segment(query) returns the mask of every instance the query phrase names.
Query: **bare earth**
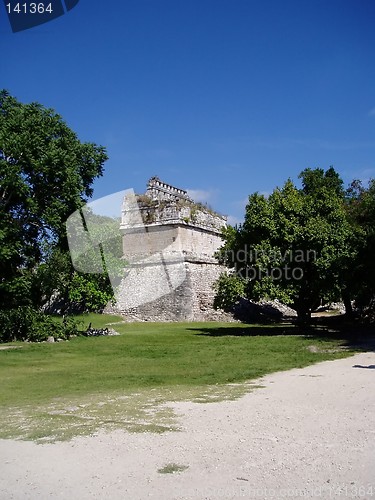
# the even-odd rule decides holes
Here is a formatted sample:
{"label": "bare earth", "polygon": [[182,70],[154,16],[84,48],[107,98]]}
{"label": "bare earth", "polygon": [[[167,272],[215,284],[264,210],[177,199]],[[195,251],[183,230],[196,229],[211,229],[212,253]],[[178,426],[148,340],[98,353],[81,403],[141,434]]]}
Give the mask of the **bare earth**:
{"label": "bare earth", "polygon": [[[180,417],[181,432],[131,434],[120,431],[75,439],[69,442],[38,445],[31,442],[0,440],[0,499],[138,499],[153,498],[157,499],[278,498],[375,498],[375,352],[369,352],[342,360],[325,362],[303,369],[296,369],[267,376],[258,381],[264,387],[257,389],[236,401],[204,404],[186,402],[172,405]],[[166,466],[168,473],[180,467],[180,471],[168,474],[159,471]]]}

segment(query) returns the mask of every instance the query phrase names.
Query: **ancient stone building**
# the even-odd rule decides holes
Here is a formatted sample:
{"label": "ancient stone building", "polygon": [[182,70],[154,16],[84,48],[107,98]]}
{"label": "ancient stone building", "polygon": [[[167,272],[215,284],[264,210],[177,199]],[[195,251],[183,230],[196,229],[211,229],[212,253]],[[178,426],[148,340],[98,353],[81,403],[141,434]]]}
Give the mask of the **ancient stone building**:
{"label": "ancient stone building", "polygon": [[222,245],[221,230],[226,224],[226,219],[204,206],[190,199],[187,192],[162,182],[156,176],[149,180],[146,192],[142,195],[127,194],[124,199],[122,214],[121,230],[123,235],[123,246],[124,258],[128,263],[125,277],[122,281],[117,298],[117,307],[122,313],[135,319],[155,321],[192,320],[202,320],[215,318],[215,312],[212,307],[214,297],[213,284],[223,270],[214,256],[215,251]]}

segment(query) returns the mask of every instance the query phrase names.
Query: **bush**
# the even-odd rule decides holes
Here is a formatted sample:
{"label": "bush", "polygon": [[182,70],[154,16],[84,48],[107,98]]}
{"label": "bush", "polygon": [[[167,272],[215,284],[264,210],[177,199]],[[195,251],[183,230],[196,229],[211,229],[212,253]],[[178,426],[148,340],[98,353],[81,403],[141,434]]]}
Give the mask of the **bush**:
{"label": "bush", "polygon": [[102,312],[105,307],[110,301],[114,299],[112,288],[108,278],[106,275],[85,275],[76,272],[71,281],[68,294],[69,301],[74,310],[85,312]]}
{"label": "bush", "polygon": [[73,318],[64,318],[62,323],[55,320],[51,317],[40,311],[28,306],[24,306],[12,309],[0,311],[0,323],[1,327],[0,334],[0,342],[23,341],[39,342],[47,340],[50,337],[65,339],[69,339],[73,335],[78,333],[77,325]]}
{"label": "bush", "polygon": [[239,299],[245,295],[245,284],[244,280],[239,277],[235,275],[229,275],[225,273],[222,273],[219,278],[214,285],[214,290],[216,291],[216,295],[214,301],[214,305],[215,309],[222,309],[225,311],[232,311],[234,306]]}

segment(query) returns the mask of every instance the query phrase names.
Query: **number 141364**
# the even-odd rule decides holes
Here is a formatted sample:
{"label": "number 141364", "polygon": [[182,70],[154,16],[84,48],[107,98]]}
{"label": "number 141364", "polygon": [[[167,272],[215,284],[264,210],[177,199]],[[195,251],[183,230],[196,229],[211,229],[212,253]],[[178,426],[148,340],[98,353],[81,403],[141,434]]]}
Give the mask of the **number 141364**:
{"label": "number 141364", "polygon": [[8,14],[14,13],[21,14],[42,14],[46,13],[51,14],[53,13],[52,3],[44,3],[18,3],[14,5],[10,3],[6,4],[6,9],[7,7]]}

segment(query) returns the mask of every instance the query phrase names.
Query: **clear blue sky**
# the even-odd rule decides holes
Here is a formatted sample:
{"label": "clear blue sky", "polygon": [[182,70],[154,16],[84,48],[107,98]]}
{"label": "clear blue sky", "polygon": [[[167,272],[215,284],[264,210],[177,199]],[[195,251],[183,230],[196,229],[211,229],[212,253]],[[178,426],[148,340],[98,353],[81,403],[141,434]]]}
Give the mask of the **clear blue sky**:
{"label": "clear blue sky", "polygon": [[255,191],[270,192],[289,177],[296,181],[299,172],[307,167],[336,167],[346,183],[355,178],[367,179],[375,176],[375,0],[121,0],[115,1],[82,0],[67,14],[47,24],[15,34],[11,32],[4,5],[0,4],[0,86],[23,102],[38,101],[60,113],[81,140],[92,141],[107,147],[109,156],[104,177],[95,183],[95,199],[129,187],[143,193],[148,177],[155,175],[172,184],[195,191],[195,195],[231,217],[230,221],[241,220],[247,195]]}

